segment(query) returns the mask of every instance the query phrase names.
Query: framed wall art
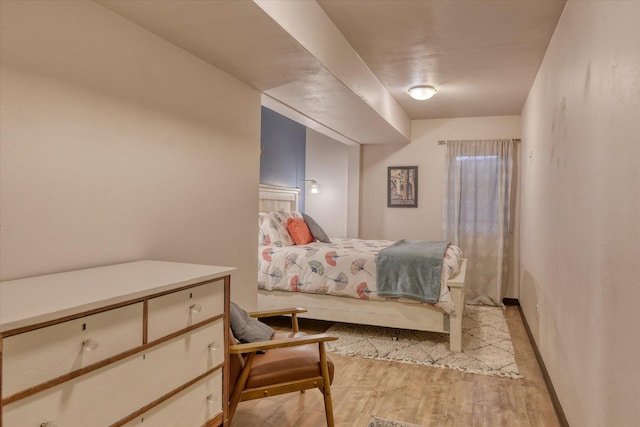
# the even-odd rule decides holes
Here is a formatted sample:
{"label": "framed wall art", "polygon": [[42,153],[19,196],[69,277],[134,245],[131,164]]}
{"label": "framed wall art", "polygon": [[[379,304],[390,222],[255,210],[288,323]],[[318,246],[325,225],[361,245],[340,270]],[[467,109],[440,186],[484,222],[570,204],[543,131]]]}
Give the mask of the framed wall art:
{"label": "framed wall art", "polygon": [[417,207],[418,185],[418,166],[395,166],[393,167],[388,167],[388,188],[387,207]]}

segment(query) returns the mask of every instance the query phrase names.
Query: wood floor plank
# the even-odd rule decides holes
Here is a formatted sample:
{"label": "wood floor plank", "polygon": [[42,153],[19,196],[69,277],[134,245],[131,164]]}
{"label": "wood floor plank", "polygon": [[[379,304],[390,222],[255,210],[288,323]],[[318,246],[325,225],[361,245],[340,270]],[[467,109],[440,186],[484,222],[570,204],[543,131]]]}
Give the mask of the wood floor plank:
{"label": "wood floor plank", "polygon": [[[344,356],[328,353],[337,368],[332,391],[335,422],[338,427],[366,427],[369,418],[374,415],[424,426],[533,427],[559,427],[547,389],[517,307],[509,306],[503,311],[512,336],[517,364],[524,379],[514,379],[462,373],[456,370],[434,368],[416,365],[367,359],[355,356]],[[240,403],[230,427],[322,427],[326,425],[322,395],[316,390],[310,390],[305,393],[293,393]],[[330,322],[308,321],[301,318],[301,329],[310,333],[323,332],[330,326]],[[276,329],[288,326],[287,320],[277,320],[272,324]]]}

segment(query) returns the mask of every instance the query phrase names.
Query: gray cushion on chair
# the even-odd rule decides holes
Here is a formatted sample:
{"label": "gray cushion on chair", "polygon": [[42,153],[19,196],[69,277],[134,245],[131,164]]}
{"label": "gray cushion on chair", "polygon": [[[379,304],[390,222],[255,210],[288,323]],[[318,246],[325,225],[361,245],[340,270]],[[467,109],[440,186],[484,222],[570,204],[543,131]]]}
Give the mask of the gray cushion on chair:
{"label": "gray cushion on chair", "polygon": [[304,213],[302,213],[303,218],[311,233],[313,237],[317,240],[321,242],[327,243],[331,243],[329,238],[324,231],[316,221],[310,216]]}
{"label": "gray cushion on chair", "polygon": [[232,331],[236,339],[241,342],[246,343],[261,341],[266,341],[270,340],[274,333],[274,330],[269,326],[252,317],[243,309],[231,301],[230,322]]}

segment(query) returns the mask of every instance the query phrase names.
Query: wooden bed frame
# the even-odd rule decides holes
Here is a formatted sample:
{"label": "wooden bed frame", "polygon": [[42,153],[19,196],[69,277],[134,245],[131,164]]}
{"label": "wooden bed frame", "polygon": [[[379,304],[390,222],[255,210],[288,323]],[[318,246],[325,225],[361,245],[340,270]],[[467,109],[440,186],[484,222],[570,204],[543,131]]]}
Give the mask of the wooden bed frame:
{"label": "wooden bed frame", "polygon": [[[309,310],[298,316],[314,319],[407,329],[446,333],[450,335],[450,350],[454,352],[462,352],[462,318],[464,307],[464,284],[467,260],[463,258],[460,272],[448,282],[455,314],[451,315],[436,307],[415,302],[363,300],[343,297],[295,292],[273,291],[258,290],[258,310],[280,309],[284,307],[299,306]],[[299,189],[260,184],[259,212],[267,212],[281,210],[297,210]]]}

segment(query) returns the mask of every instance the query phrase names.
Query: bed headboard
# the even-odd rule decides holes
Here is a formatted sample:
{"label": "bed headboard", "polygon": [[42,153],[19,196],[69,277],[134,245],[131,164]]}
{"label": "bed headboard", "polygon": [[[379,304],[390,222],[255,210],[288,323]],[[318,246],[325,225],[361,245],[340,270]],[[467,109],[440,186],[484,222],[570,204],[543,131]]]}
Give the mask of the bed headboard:
{"label": "bed headboard", "polygon": [[298,211],[298,198],[300,190],[299,188],[280,186],[276,186],[264,184],[260,184],[259,191],[259,212],[271,212],[280,210],[293,211]]}

